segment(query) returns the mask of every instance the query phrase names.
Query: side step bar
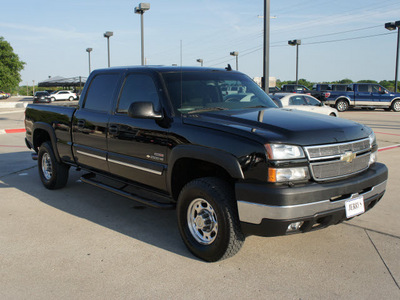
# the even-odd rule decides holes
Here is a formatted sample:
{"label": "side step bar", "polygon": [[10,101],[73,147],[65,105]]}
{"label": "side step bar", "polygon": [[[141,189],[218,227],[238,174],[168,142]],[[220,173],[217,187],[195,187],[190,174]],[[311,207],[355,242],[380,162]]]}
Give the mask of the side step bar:
{"label": "side step bar", "polygon": [[172,203],[163,203],[141,197],[137,195],[123,191],[123,189],[127,186],[125,185],[124,187],[120,188],[116,188],[105,184],[95,180],[93,179],[97,176],[93,173],[89,173],[84,175],[80,178],[82,182],[95,186],[114,193],[140,203],[154,208],[163,209],[174,209],[176,204]]}

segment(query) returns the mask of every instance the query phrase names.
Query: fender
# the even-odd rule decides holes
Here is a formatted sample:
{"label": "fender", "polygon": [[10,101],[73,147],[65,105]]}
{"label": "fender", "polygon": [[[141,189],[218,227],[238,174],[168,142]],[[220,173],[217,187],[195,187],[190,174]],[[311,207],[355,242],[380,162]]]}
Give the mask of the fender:
{"label": "fender", "polygon": [[53,151],[58,162],[61,162],[57,146],[57,138],[55,134],[54,128],[50,125],[46,123],[42,122],[35,122],[33,125],[32,136],[32,140],[34,148],[39,148],[39,145],[38,145],[34,143],[35,139],[35,132],[38,128],[39,129],[46,131],[49,135],[51,144],[52,144]]}
{"label": "fender", "polygon": [[394,101],[399,100],[400,102],[400,97],[395,97],[397,98],[392,99],[390,105],[392,105]]}
{"label": "fender", "polygon": [[172,190],[171,185],[173,167],[178,160],[182,158],[191,158],[209,162],[214,164],[226,170],[229,175],[233,178],[240,179],[244,179],[244,175],[242,171],[241,167],[237,159],[231,154],[220,150],[208,148],[192,145],[181,145],[175,147],[172,151],[168,162],[167,179],[167,185],[170,192]]}

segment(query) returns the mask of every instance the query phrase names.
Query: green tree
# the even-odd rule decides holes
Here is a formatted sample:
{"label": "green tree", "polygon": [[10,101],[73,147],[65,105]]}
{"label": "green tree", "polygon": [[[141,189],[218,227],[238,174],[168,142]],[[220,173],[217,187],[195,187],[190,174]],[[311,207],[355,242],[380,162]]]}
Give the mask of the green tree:
{"label": "green tree", "polygon": [[378,84],[378,82],[374,80],[360,80],[356,82],[359,83],[374,83]]}
{"label": "green tree", "polygon": [[10,44],[6,41],[5,41],[3,37],[0,37],[0,89],[8,92],[18,87],[18,86],[21,81],[20,71],[22,71],[24,67],[25,63],[19,59],[18,55],[14,53],[14,51]]}

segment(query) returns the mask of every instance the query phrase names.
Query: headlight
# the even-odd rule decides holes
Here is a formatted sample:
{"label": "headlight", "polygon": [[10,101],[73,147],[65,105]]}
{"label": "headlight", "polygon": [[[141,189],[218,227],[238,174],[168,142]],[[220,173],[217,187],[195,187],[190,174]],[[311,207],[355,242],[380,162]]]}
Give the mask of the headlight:
{"label": "headlight", "polygon": [[301,147],[292,145],[276,144],[266,144],[265,147],[267,151],[268,157],[269,159],[278,160],[296,159],[301,158],[305,158],[304,153]]}
{"label": "headlight", "polygon": [[295,168],[269,168],[268,171],[268,181],[271,182],[287,182],[294,181],[307,180],[310,178],[309,173],[308,167],[297,167]]}
{"label": "headlight", "polygon": [[373,152],[370,154],[369,165],[370,166],[375,163],[377,162],[377,156],[378,152],[376,151],[374,152]]}
{"label": "headlight", "polygon": [[373,131],[369,136],[369,141],[371,149],[376,143],[376,137]]}

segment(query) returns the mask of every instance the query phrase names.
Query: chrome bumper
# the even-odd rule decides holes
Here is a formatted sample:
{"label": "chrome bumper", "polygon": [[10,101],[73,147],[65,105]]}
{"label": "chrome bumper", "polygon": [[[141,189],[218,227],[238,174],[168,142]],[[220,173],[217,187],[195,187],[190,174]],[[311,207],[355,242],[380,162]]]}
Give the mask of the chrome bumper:
{"label": "chrome bumper", "polygon": [[[344,209],[346,201],[351,199],[352,197],[336,201],[324,200],[310,203],[286,206],[273,206],[237,200],[239,217],[241,222],[256,224],[261,224],[263,219],[278,220],[287,220],[305,218],[314,216],[316,214],[326,212],[343,208]],[[386,188],[387,180],[371,188],[373,189],[361,194],[364,198],[364,201],[374,197],[384,192]]]}

